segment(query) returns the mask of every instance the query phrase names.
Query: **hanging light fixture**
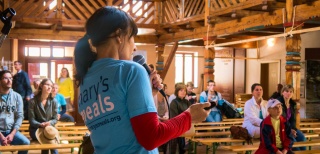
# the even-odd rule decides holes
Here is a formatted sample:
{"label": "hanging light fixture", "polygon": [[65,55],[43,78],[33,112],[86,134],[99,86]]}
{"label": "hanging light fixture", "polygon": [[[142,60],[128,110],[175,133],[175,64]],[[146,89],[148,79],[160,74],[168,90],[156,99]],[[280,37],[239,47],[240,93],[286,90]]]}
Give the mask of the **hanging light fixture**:
{"label": "hanging light fixture", "polygon": [[43,1],[43,6],[46,6],[46,0]]}

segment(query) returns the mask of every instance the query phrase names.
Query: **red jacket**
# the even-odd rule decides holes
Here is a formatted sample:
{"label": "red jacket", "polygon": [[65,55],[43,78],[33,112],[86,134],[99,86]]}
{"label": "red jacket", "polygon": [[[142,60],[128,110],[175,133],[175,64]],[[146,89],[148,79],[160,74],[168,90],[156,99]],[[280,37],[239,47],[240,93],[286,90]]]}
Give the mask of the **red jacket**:
{"label": "red jacket", "polygon": [[[275,131],[272,124],[271,120],[271,116],[269,115],[261,122],[260,127],[260,134],[261,132],[260,139],[260,144],[259,149],[254,153],[259,154],[266,154],[275,153],[279,150],[278,149],[276,146],[276,140]],[[289,126],[289,125],[284,117],[280,116],[280,137],[282,144],[282,148],[288,150],[292,148],[293,140],[293,138],[291,134],[291,129]]]}

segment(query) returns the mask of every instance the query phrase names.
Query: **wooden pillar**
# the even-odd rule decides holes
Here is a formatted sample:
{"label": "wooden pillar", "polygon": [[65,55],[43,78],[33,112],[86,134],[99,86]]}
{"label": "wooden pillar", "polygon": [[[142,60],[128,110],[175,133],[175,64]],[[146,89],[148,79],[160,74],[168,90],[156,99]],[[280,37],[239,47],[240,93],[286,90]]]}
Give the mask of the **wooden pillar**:
{"label": "wooden pillar", "polygon": [[[300,126],[300,115],[299,111],[300,107],[300,103],[298,102],[300,99],[300,68],[301,70],[300,62],[301,58],[300,54],[301,46],[301,39],[300,34],[293,34],[295,35],[288,35],[286,38],[286,67],[285,65],[286,71],[286,84],[288,84],[292,85],[295,91],[294,92],[293,100],[297,101],[296,112],[297,112],[296,117],[296,126],[299,130]],[[286,22],[284,25],[286,28],[286,32],[289,34],[293,29],[291,28],[295,28],[295,30],[297,30],[301,29],[301,23],[302,22],[297,22],[293,21],[294,4],[294,0],[286,0]],[[300,25],[299,27],[295,27],[299,25]]]}
{"label": "wooden pillar", "polygon": [[156,65],[156,69],[158,73],[158,74],[162,74],[162,72],[164,68],[164,57],[162,56],[164,52],[164,50],[165,44],[156,44],[157,60]]}
{"label": "wooden pillar", "polygon": [[[204,82],[203,81],[204,85],[203,86],[205,90],[207,86],[207,82],[210,80],[213,80],[214,82],[214,67],[215,49],[213,48],[205,48],[204,53],[204,58],[205,62],[204,69],[204,78],[203,76]],[[215,37],[210,36],[209,38],[205,37],[203,38],[204,42],[204,45],[211,44],[211,42],[215,40],[217,38]]]}
{"label": "wooden pillar", "polygon": [[[288,85],[292,85],[294,89],[294,93],[293,98],[297,103],[297,106],[296,127],[299,128],[300,119],[300,115],[299,111],[300,107],[300,103],[298,102],[300,99],[300,79],[301,81],[300,74],[300,68],[301,70],[300,62],[301,58],[300,54],[301,46],[301,39],[300,34],[293,34],[295,35],[290,36],[292,35],[287,36],[286,41],[286,67],[285,65],[286,71],[286,84]],[[287,32],[291,30],[291,26],[290,28],[286,29]]]}
{"label": "wooden pillar", "polygon": [[205,20],[204,25],[207,26],[208,24],[208,18],[210,15],[210,4],[211,0],[206,0],[205,3],[205,19],[204,17]]}

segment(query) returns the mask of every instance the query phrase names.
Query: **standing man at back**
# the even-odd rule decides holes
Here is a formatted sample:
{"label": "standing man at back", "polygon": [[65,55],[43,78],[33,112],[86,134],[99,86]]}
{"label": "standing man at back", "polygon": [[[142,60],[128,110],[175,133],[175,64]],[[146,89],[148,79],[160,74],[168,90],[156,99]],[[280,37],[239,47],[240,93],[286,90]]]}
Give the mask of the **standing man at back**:
{"label": "standing man at back", "polygon": [[[15,92],[11,89],[12,85],[12,75],[10,71],[6,70],[2,71],[0,71],[0,146],[15,145],[29,145],[30,143],[29,139],[19,132],[19,129],[22,123],[23,119],[23,102],[21,96],[17,93]],[[18,154],[26,154],[29,152],[27,151],[19,151]]]}
{"label": "standing man at back", "polygon": [[20,61],[15,61],[14,64],[14,68],[15,68],[17,72],[13,77],[12,89],[15,91],[20,94],[23,100],[23,104],[24,108],[23,109],[24,113],[24,117],[27,121],[28,117],[28,102],[30,99],[30,95],[32,94],[32,90],[30,84],[30,80],[27,73],[26,72],[22,70],[22,65]]}

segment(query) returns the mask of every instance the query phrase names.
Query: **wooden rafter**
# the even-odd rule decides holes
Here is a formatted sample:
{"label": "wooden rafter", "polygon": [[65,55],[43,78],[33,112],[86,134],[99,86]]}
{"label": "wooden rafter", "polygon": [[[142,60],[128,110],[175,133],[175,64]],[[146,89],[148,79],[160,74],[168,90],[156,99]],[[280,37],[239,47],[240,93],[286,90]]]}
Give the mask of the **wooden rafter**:
{"label": "wooden rafter", "polygon": [[[264,13],[247,17],[241,18],[241,20],[233,20],[215,24],[215,26],[209,30],[209,35],[211,36],[215,36],[231,34],[236,33],[243,31],[247,28],[259,26],[264,26],[277,25],[282,24],[282,10],[277,10],[272,13],[273,14],[268,13]],[[161,36],[160,35],[159,42],[164,43],[168,43],[167,40],[176,41],[191,39],[200,38],[207,35],[207,27],[200,27],[202,28],[197,28],[192,31],[186,31],[175,33],[174,35],[166,34],[165,34]]]}
{"label": "wooden rafter", "polygon": [[164,66],[164,68],[160,75],[163,80],[165,79],[166,75],[171,64],[177,50],[179,44],[177,43],[179,42],[175,42],[170,52],[167,60]]}
{"label": "wooden rafter", "polygon": [[88,10],[86,7],[81,6],[79,2],[77,1],[73,1],[73,5],[74,4],[76,9],[79,10],[80,13],[85,16],[85,19],[87,19],[92,15]]}
{"label": "wooden rafter", "polygon": [[[212,10],[210,12],[210,16],[217,16],[225,14],[231,13],[235,10],[241,10],[255,6],[262,4],[264,4],[266,0],[249,0],[247,1],[235,4],[234,5],[229,7],[225,7],[224,9],[220,9]],[[214,1],[216,0],[212,0]]]}
{"label": "wooden rafter", "polygon": [[[83,31],[81,32],[77,31],[70,31],[62,30],[58,31],[52,30],[48,30],[30,29],[13,29],[9,32],[11,33],[7,36],[11,39],[22,39],[20,40],[27,39],[38,39],[36,40],[42,39],[51,40],[49,39],[60,40],[76,41],[79,39],[84,36],[85,32]],[[140,35],[135,37],[135,42],[138,43],[153,43],[157,42],[157,36],[153,35]],[[38,33],[33,33],[36,31]]]}
{"label": "wooden rafter", "polygon": [[82,4],[83,4],[86,9],[89,9],[87,10],[91,13],[89,14],[93,14],[95,11],[93,7],[89,5],[87,1],[85,0],[80,0]]}
{"label": "wooden rafter", "polygon": [[73,5],[67,0],[65,2],[64,0],[65,6],[65,7],[70,9],[71,11],[70,12],[74,14],[77,18],[78,19],[82,20],[86,20],[86,18],[81,14],[83,13],[81,13],[76,9],[74,5]]}

